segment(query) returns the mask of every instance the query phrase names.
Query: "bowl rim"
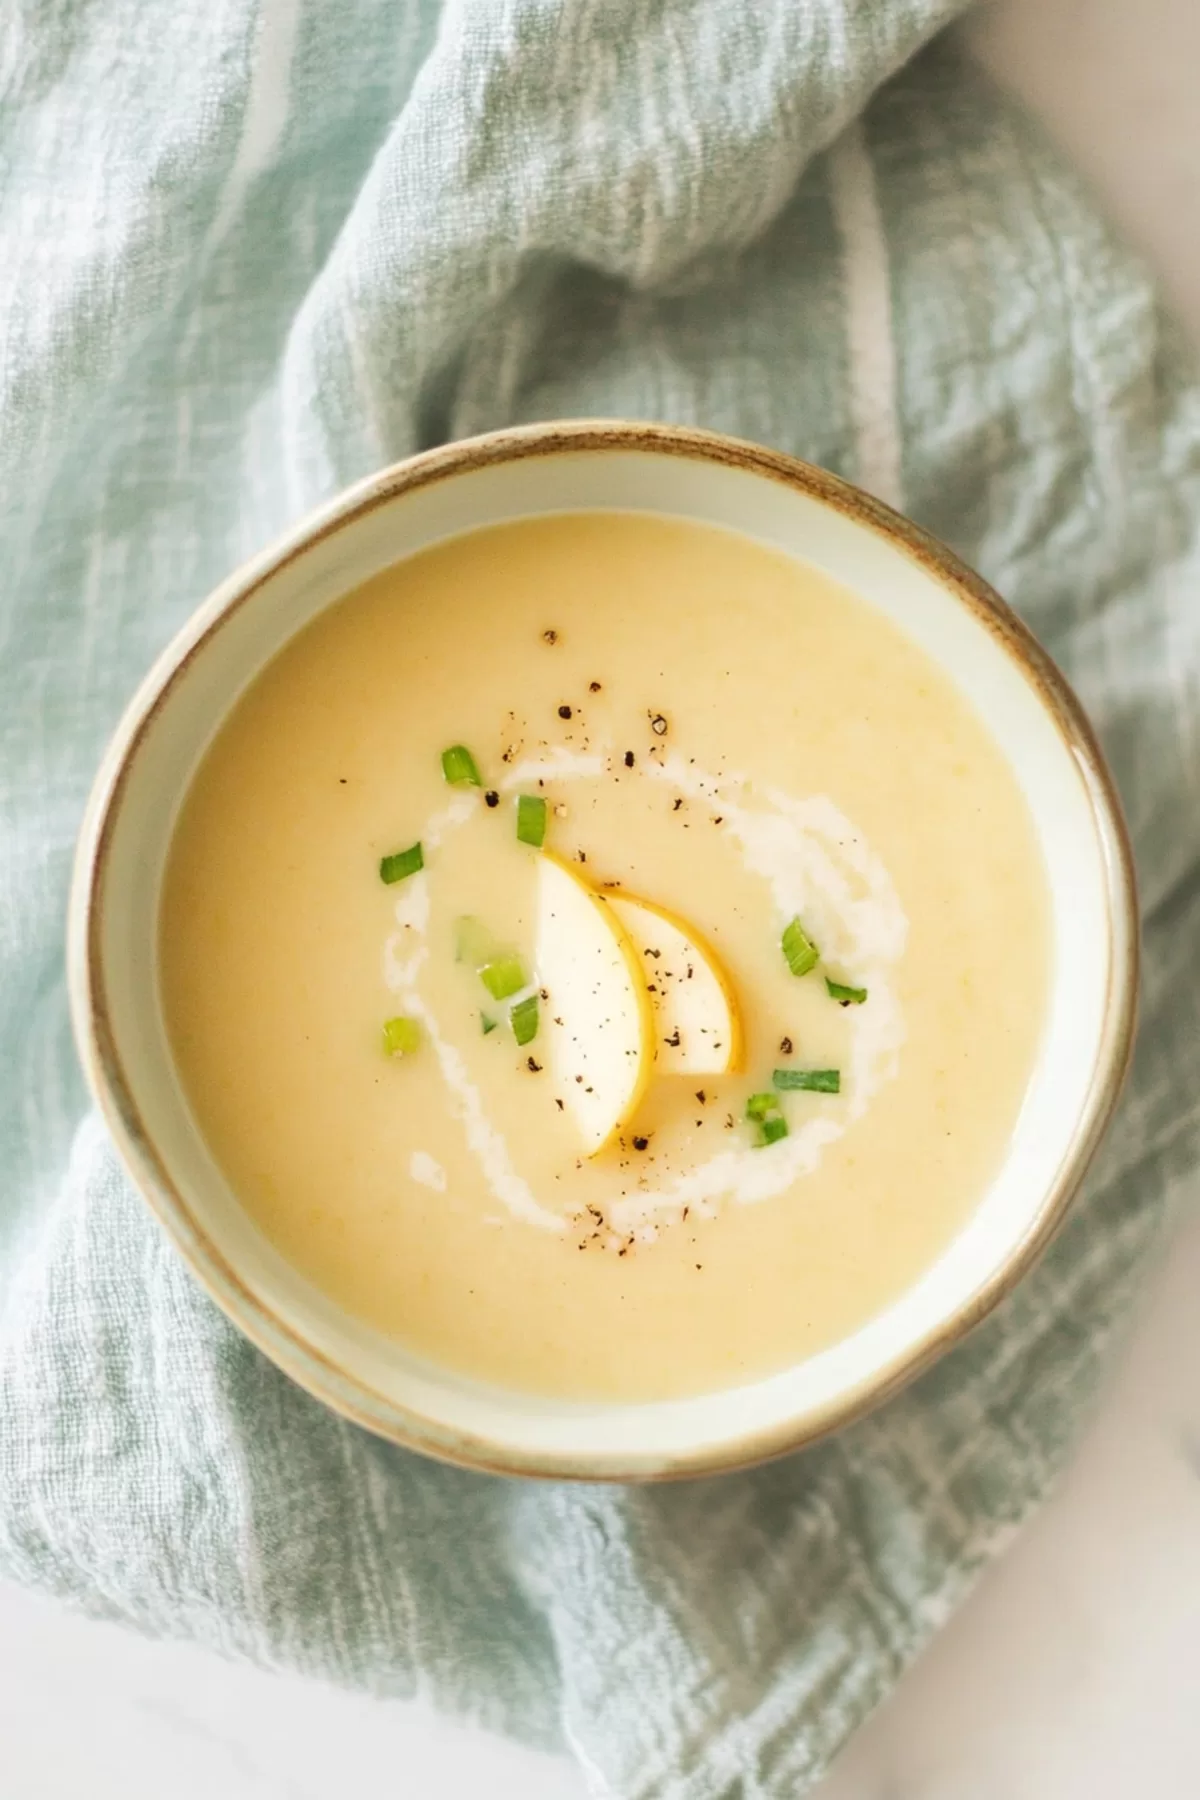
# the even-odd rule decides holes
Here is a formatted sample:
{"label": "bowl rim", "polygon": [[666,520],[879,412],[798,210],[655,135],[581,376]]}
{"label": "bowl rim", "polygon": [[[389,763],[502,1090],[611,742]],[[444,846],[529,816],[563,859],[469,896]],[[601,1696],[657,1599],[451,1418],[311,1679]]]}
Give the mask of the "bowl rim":
{"label": "bowl rim", "polygon": [[[639,421],[584,419],[512,427],[418,453],[357,482],[308,514],[273,544],[243,563],[209,594],[159,655],[132,698],[105,751],[84,812],[75,857],[67,920],[68,992],[76,1043],[89,1086],[133,1182],[194,1275],[240,1331],[303,1388],[353,1422],[399,1445],[478,1472],[564,1480],[656,1481],[734,1472],[798,1450],[856,1420],[899,1391],[963,1338],[1005,1297],[1043,1252],[1063,1221],[1113,1113],[1129,1066],[1136,1030],[1140,950],[1135,865],[1119,796],[1089,720],[1064,675],[1012,608],[940,541],[878,499],[822,468],[747,441],[697,428]],[[110,1019],[101,949],[104,891],[112,839],[130,772],[156,716],[200,648],[278,572],[363,515],[423,487],[494,465],[544,456],[613,450],[664,454],[732,468],[780,483],[834,509],[915,561],[981,622],[1034,689],[1083,778],[1102,855],[1110,953],[1102,1026],[1088,1092],[1059,1167],[1019,1242],[992,1273],[908,1348],[822,1405],[735,1440],[702,1445],[650,1467],[620,1454],[525,1452],[492,1437],[451,1430],[352,1378],[247,1286],[192,1213],[156,1148],[120,1059]]]}

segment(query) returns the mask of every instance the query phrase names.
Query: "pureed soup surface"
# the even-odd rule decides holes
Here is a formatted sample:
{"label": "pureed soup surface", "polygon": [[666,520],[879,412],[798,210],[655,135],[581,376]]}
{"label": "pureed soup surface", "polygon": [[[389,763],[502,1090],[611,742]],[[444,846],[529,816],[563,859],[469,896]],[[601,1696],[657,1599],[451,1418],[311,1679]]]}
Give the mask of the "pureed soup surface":
{"label": "pureed soup surface", "polygon": [[[202,762],[182,810],[165,880],[160,951],[163,1004],[178,1068],[197,1121],[236,1193],[285,1258],[352,1314],[430,1360],[497,1384],[574,1397],[659,1398],[715,1389],[780,1369],[855,1330],[914,1281],[947,1245],[1001,1163],[1036,1056],[1047,976],[1048,896],[1030,815],[1001,754],[963,696],[891,622],[816,571],[732,533],[650,515],[591,513],[527,520],[459,537],[386,571],[304,628],[242,696]],[[631,893],[668,913],[611,906]]]}

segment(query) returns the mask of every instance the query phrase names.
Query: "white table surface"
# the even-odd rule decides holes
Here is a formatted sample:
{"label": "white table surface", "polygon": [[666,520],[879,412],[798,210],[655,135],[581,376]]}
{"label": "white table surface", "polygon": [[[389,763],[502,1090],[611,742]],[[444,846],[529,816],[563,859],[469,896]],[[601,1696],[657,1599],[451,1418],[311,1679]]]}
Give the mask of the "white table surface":
{"label": "white table surface", "polygon": [[[815,1800],[1179,1800],[1200,1798],[1200,1383],[1200,1219],[1183,1230],[1150,1292],[1127,1354],[1058,1493],[845,1753]],[[433,1800],[583,1800],[583,1784],[573,1769],[398,1704],[372,1702],[299,1680],[267,1676],[180,1646],[158,1645],[79,1619],[16,1589],[0,1587],[0,1800],[352,1800],[375,1793]],[[1036,106],[1158,268],[1178,308],[1200,337],[1200,0],[1003,0],[977,21],[976,41],[986,60]]]}

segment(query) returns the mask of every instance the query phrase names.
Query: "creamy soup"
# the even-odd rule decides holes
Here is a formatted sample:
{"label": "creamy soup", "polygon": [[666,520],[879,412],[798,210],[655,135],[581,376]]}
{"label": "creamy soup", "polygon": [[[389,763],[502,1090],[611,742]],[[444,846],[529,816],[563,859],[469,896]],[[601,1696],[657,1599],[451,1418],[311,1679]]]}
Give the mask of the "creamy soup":
{"label": "creamy soup", "polygon": [[518,1390],[607,1399],[678,1396],[758,1378],[832,1344],[891,1302],[943,1251],[1001,1164],[1035,1060],[1047,981],[1047,893],[1030,817],[1001,752],[961,694],[889,620],[817,571],[734,534],[652,515],[589,513],[516,522],[453,539],[385,572],[307,626],[245,691],[202,761],[181,812],[166,876],[161,917],[161,994],[178,1070],[197,1123],[240,1201],[292,1265],[356,1318],[429,1361]]}

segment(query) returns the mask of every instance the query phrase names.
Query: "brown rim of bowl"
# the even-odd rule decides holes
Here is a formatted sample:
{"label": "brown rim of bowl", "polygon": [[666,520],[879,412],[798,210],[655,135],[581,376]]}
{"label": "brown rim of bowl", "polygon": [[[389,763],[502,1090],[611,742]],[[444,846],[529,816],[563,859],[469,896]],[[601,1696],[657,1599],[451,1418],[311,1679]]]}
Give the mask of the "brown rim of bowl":
{"label": "brown rim of bowl", "polygon": [[[244,1334],[300,1385],[347,1418],[402,1446],[481,1472],[560,1479],[635,1481],[696,1477],[744,1469],[804,1447],[866,1413],[901,1389],[984,1318],[1034,1263],[1061,1224],[1114,1110],[1133,1049],[1139,964],[1138,909],[1132,854],[1117,792],[1089,722],[1063,675],[1012,609],[946,547],[886,505],[825,470],[759,446],[706,431],[652,423],[582,419],[517,427],[420,453],[347,489],[229,577],[207,598],[155,663],[128,707],[104,755],[84,816],[75,861],[68,917],[69,988],[74,1031],[89,1084],[134,1182],[201,1284]],[[781,482],[849,516],[924,567],[984,624],[1037,691],[1085,782],[1107,873],[1109,967],[1104,1022],[1085,1105],[1054,1178],[1024,1236],[1004,1264],[907,1351],[824,1406],[739,1441],[698,1448],[668,1459],[524,1453],[417,1415],[347,1376],[247,1287],[190,1213],[144,1126],[112,1036],[99,942],[109,850],[130,767],[155,716],[197,650],[278,571],[336,531],[397,496],[473,470],[538,456],[611,450],[644,451],[715,463]]]}

